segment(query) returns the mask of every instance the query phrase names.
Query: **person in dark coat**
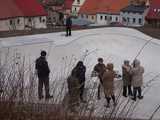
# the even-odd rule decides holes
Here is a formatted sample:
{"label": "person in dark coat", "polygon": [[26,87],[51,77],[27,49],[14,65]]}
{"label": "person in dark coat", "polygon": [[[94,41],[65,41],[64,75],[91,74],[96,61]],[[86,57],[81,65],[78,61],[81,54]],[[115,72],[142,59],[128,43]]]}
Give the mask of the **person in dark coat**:
{"label": "person in dark coat", "polygon": [[80,99],[82,102],[86,102],[83,100],[83,96],[85,85],[85,76],[86,68],[83,63],[82,61],[79,61],[73,70],[73,72],[74,70],[76,74],[76,78],[79,80],[80,88]]}
{"label": "person in dark coat", "polygon": [[105,64],[103,62],[103,58],[98,58],[98,64],[95,65],[94,70],[98,75],[98,77],[100,81],[100,83],[98,87],[98,94],[97,98],[100,99],[100,93],[101,85],[103,84],[102,79],[103,73],[105,72],[106,68]]}
{"label": "person in dark coat", "polygon": [[42,99],[44,97],[43,94],[43,90],[42,92],[43,88],[43,84],[45,86],[45,98],[48,99],[54,97],[50,95],[49,92],[49,76],[50,70],[48,64],[48,62],[46,60],[46,53],[47,55],[46,51],[41,51],[41,56],[37,59],[36,60],[36,64],[35,66],[37,71],[38,77],[38,93],[39,99]]}
{"label": "person in dark coat", "polygon": [[123,87],[123,96],[126,97],[127,97],[127,92],[128,90],[128,95],[131,96],[132,96],[131,81],[132,78],[130,72],[129,72],[131,69],[131,67],[128,60],[125,60],[123,65],[122,66],[122,73]]}
{"label": "person in dark coat", "polygon": [[70,15],[67,15],[66,22],[66,36],[71,36],[71,32],[72,24],[72,20]]}
{"label": "person in dark coat", "polygon": [[69,95],[69,107],[72,112],[78,112],[76,110],[76,106],[80,105],[79,104],[79,100],[80,86],[79,81],[76,75],[77,74],[75,70],[76,69],[73,69],[70,76],[67,78],[68,91]]}

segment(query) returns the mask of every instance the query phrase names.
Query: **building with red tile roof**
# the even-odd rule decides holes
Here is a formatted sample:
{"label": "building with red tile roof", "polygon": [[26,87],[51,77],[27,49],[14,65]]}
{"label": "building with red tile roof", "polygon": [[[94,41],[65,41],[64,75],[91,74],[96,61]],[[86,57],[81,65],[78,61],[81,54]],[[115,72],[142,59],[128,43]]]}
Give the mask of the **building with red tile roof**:
{"label": "building with red tile roof", "polygon": [[146,19],[150,25],[151,24],[152,26],[159,27],[160,27],[160,0],[151,0],[150,3],[150,5],[148,13],[146,17]]}
{"label": "building with red tile roof", "polygon": [[129,5],[130,0],[86,0],[85,2],[80,9],[79,14],[80,17],[84,18],[84,17],[95,23],[102,24],[109,24],[107,23],[112,22],[119,21],[120,10],[125,7]]}
{"label": "building with red tile roof", "polygon": [[31,28],[44,28],[46,27],[45,22],[46,24],[46,16],[47,14],[41,5],[35,0],[4,0],[0,0],[0,31],[13,30],[20,30],[25,29],[26,25],[27,26]]}

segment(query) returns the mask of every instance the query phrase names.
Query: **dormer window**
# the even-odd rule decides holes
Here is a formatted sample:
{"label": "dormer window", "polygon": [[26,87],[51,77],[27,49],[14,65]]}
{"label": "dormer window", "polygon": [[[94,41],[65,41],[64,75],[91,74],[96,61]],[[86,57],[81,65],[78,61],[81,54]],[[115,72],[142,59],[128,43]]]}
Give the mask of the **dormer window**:
{"label": "dormer window", "polygon": [[80,4],[80,0],[77,0],[77,3]]}

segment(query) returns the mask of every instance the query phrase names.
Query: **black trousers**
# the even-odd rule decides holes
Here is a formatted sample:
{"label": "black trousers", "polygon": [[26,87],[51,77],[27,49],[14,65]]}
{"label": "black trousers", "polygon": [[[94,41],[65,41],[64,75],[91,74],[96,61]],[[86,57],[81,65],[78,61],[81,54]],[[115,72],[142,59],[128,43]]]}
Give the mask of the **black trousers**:
{"label": "black trousers", "polygon": [[127,85],[129,86],[123,86],[123,96],[127,96],[127,92],[128,90],[128,95],[132,95],[131,96],[133,95],[131,87],[131,85]]}
{"label": "black trousers", "polygon": [[110,101],[112,97],[112,99],[115,104],[115,95],[111,95],[111,97],[109,97],[105,96],[107,97],[105,97],[107,101],[107,104],[110,104]]}
{"label": "black trousers", "polygon": [[45,88],[45,95],[46,97],[50,96],[49,91],[49,77],[43,77],[41,78],[41,77],[37,79],[39,79],[38,84],[38,94],[39,98],[42,98],[43,96],[43,85]]}
{"label": "black trousers", "polygon": [[80,99],[83,100],[83,96],[85,85],[85,81],[81,81],[80,84],[81,85],[80,90]]}
{"label": "black trousers", "polygon": [[133,87],[133,95],[136,100],[137,94],[138,91],[138,97],[141,97],[142,95],[142,91],[141,87]]}
{"label": "black trousers", "polygon": [[100,82],[98,86],[98,99],[100,99],[100,94],[101,90],[100,92],[101,88],[101,85],[103,85],[102,78],[99,76],[98,75]]}
{"label": "black trousers", "polygon": [[68,27],[67,25],[66,30],[66,36],[71,36],[71,27]]}

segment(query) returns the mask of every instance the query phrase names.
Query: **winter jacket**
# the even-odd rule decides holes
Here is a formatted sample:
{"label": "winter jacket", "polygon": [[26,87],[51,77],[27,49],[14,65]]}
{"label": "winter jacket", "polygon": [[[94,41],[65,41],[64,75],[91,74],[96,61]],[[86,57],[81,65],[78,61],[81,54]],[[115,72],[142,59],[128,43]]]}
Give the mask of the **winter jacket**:
{"label": "winter jacket", "polygon": [[36,65],[35,65],[38,75],[39,78],[49,77],[50,69],[49,68],[48,63],[45,58],[46,57],[39,57],[36,61]]}
{"label": "winter jacket", "polygon": [[85,76],[86,68],[83,64],[82,66],[76,66],[73,70],[75,73],[76,78],[78,79],[80,83],[84,82],[85,80]]}
{"label": "winter jacket", "polygon": [[[95,71],[98,73],[98,77],[99,77],[101,81],[102,79],[103,73],[105,72],[106,68],[105,64],[101,64],[99,63],[95,65],[94,70]],[[102,81],[101,82],[102,84]]]}
{"label": "winter jacket", "polygon": [[71,17],[67,17],[66,22],[66,27],[71,27],[72,26],[72,22]]}
{"label": "winter jacket", "polygon": [[131,75],[129,71],[131,70],[131,66],[129,65],[130,66],[124,65],[122,67],[122,74],[123,86],[126,86],[131,85],[131,78],[132,80]]}
{"label": "winter jacket", "polygon": [[78,103],[79,99],[80,89],[79,90],[80,86],[78,79],[73,75],[70,75],[67,79],[68,88],[69,98],[69,104],[74,104]]}
{"label": "winter jacket", "polygon": [[106,97],[111,97],[109,96],[114,95],[114,84],[115,72],[112,70],[106,70],[103,75],[102,79],[103,83],[104,91]]}
{"label": "winter jacket", "polygon": [[141,65],[140,67],[140,61],[138,60],[134,60],[134,66],[135,67],[131,68],[130,72],[132,76],[132,82],[131,82],[133,87],[141,87],[143,84],[143,77],[144,69]]}

